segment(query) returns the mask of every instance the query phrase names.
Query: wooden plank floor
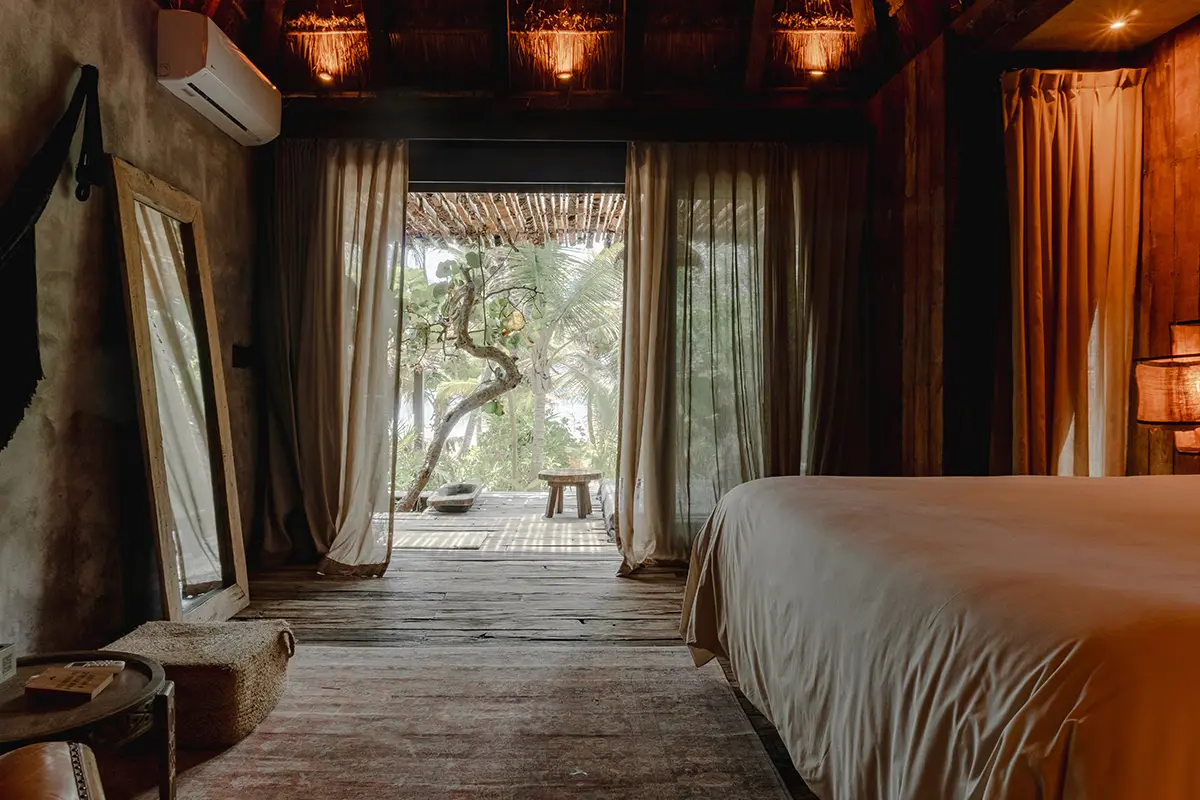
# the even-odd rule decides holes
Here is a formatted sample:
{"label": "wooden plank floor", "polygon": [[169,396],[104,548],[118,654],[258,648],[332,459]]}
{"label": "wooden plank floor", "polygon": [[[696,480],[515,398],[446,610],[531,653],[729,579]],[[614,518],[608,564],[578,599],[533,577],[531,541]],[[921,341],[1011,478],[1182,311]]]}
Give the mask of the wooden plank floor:
{"label": "wooden plank floor", "polygon": [[[678,628],[685,574],[677,570],[648,571],[633,578],[615,577],[620,561],[614,544],[608,542],[597,516],[582,521],[573,516],[544,520],[544,494],[538,509],[534,496],[491,497],[477,509],[463,515],[409,515],[396,529],[424,539],[425,548],[395,549],[391,568],[384,578],[365,580],[325,579],[304,568],[254,575],[251,585],[252,606],[241,616],[289,619],[302,644],[373,647],[427,647],[444,653],[465,645],[481,648],[507,648],[518,658],[566,645],[682,648]],[[741,702],[793,798],[811,798],[769,723],[737,693]],[[478,523],[488,533],[477,549],[459,549]]]}

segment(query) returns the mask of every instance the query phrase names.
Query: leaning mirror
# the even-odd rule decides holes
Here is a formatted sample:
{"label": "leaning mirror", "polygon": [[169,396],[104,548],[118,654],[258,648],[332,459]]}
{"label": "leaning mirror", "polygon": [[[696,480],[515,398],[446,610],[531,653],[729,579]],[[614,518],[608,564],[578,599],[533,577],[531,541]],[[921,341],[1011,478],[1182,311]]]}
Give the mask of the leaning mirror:
{"label": "leaning mirror", "polygon": [[151,520],[156,532],[164,611],[169,620],[224,620],[248,604],[248,586],[232,457],[230,427],[201,207],[197,200],[113,157],[112,172],[117,198],[117,215],[133,359],[138,387],[139,411],[150,492]]}

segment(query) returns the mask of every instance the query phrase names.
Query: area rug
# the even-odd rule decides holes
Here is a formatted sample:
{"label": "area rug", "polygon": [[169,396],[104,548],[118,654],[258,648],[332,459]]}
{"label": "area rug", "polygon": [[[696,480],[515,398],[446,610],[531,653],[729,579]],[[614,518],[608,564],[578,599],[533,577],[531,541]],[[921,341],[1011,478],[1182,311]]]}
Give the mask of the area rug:
{"label": "area rug", "polygon": [[785,800],[789,796],[717,663],[696,669],[684,648],[671,646],[481,645],[392,647],[300,647],[290,669],[289,689],[277,709],[248,739],[181,772],[178,800],[410,798],[591,798]]}

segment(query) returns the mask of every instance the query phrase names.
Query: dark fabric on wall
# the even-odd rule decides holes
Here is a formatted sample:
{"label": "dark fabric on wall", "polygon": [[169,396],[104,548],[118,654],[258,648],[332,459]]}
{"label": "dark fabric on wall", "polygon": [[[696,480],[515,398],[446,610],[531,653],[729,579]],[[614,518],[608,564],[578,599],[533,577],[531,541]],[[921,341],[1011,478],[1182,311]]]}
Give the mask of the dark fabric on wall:
{"label": "dark fabric on wall", "polygon": [[954,39],[947,48],[947,255],[945,264],[943,470],[946,475],[982,475],[1011,473],[1011,341],[1012,331],[1007,192],[1003,136],[1004,120],[998,68],[979,62]]}
{"label": "dark fabric on wall", "polygon": [[[296,371],[308,254],[314,233],[321,176],[318,144],[310,140],[283,140],[275,146],[273,206],[268,233],[273,262],[265,268],[258,300],[267,416],[263,431],[265,451],[271,451],[271,441],[290,443],[290,450],[297,449]],[[270,459],[265,478],[264,530],[274,533],[265,537],[259,554],[265,567],[291,561],[306,563],[317,561],[317,551],[305,517],[298,464],[292,459]]]}
{"label": "dark fabric on wall", "polygon": [[3,378],[0,384],[0,449],[6,446],[23,417],[43,375],[38,342],[37,293],[35,226],[47,205],[67,157],[79,123],[81,113],[85,113],[83,144],[75,175],[77,183],[76,196],[82,202],[89,198],[92,185],[102,182],[103,145],[99,114],[98,71],[93,66],[84,66],[68,108],[42,146],[19,176],[11,194],[0,208],[0,340],[4,347]]}
{"label": "dark fabric on wall", "polygon": [[[864,393],[860,329],[862,315],[861,276],[868,211],[868,155],[863,145],[820,143],[790,150],[787,156],[788,192],[781,193],[790,206],[790,232],[783,242],[794,247],[780,253],[780,261],[768,264],[768,272],[782,280],[783,294],[768,297],[767,313],[777,316],[774,334],[765,351],[769,372],[773,365],[779,378],[766,380],[769,440],[783,445],[768,449],[768,474],[854,474],[866,471],[865,455],[861,449]],[[808,427],[796,430],[799,419]],[[779,388],[787,387],[781,398]]]}

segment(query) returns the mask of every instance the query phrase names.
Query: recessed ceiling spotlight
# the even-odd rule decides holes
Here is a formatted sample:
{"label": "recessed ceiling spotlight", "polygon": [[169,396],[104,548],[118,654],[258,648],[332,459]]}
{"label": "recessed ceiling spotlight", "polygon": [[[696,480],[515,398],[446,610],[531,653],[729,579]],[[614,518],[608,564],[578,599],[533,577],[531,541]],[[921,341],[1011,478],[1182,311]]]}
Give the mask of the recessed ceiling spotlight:
{"label": "recessed ceiling spotlight", "polygon": [[316,74],[318,80],[324,83],[332,83],[334,80],[334,76],[327,71],[321,71]]}

